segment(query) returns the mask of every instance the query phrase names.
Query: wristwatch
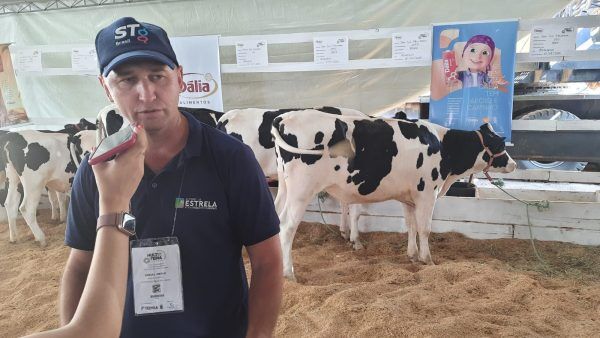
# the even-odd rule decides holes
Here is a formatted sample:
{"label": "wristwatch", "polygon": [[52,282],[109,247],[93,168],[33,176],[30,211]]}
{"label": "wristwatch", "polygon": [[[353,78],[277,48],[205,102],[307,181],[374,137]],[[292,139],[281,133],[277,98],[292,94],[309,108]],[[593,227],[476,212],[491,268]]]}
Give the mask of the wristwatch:
{"label": "wristwatch", "polygon": [[118,213],[114,213],[102,215],[98,217],[96,230],[98,231],[101,227],[106,226],[111,226],[115,227],[120,231],[130,236],[135,236],[135,223],[136,221],[134,216],[126,212],[120,212]]}

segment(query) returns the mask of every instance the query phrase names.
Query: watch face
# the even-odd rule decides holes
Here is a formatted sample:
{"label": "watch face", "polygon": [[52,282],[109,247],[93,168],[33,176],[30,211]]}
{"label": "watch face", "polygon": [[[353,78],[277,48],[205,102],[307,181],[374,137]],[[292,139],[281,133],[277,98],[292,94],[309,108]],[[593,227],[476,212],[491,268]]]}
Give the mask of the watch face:
{"label": "watch face", "polygon": [[123,216],[122,224],[122,228],[123,230],[131,235],[135,235],[135,217],[127,213],[124,213]]}

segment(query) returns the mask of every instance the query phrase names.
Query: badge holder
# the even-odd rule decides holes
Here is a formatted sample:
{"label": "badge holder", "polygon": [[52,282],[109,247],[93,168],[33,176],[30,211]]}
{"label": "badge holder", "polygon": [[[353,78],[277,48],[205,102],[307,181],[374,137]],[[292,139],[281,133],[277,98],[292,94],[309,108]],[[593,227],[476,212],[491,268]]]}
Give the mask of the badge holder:
{"label": "badge holder", "polygon": [[177,237],[164,237],[135,240],[130,243],[135,316],[180,312],[184,312],[181,262],[178,241]]}

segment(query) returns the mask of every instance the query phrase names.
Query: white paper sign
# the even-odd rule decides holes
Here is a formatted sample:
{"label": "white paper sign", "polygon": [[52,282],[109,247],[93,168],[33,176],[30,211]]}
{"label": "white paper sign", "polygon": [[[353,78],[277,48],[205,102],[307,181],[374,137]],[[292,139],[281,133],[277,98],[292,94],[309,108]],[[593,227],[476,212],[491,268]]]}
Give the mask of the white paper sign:
{"label": "white paper sign", "polygon": [[544,26],[538,26],[533,28],[531,33],[530,54],[533,57],[556,56],[572,55],[575,50],[576,40],[576,27]]}
{"label": "white paper sign", "polygon": [[318,37],[313,39],[314,55],[314,64],[341,64],[348,63],[349,58],[348,49],[348,37],[335,37]]}
{"label": "white paper sign", "polygon": [[423,61],[429,63],[431,60],[431,29],[426,30],[419,30],[394,33],[392,36],[392,59],[402,61]]}
{"label": "white paper sign", "polygon": [[98,74],[99,72],[97,60],[96,51],[94,47],[81,47],[79,48],[73,48],[71,54],[71,60],[72,70],[78,72],[84,72],[88,74]]}
{"label": "white paper sign", "polygon": [[200,36],[178,37],[171,38],[170,41],[178,59],[179,64],[183,67],[183,79],[185,83],[185,90],[180,94],[179,101],[179,107],[198,108],[206,108],[221,112],[223,111],[223,105],[220,69],[219,48],[219,36]]}
{"label": "white paper sign", "polygon": [[21,49],[16,51],[15,56],[15,60],[14,64],[16,69],[21,72],[42,72],[41,51],[38,49]]}
{"label": "white paper sign", "polygon": [[254,41],[245,41],[236,43],[236,58],[238,67],[247,67],[268,66],[268,53],[267,44],[266,40],[256,40]]}

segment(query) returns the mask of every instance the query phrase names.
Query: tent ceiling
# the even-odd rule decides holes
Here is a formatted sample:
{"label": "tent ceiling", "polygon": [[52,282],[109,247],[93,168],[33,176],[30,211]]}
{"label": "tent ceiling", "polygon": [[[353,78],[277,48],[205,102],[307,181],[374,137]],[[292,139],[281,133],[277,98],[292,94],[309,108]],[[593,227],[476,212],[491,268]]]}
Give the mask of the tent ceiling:
{"label": "tent ceiling", "polygon": [[28,1],[6,2],[0,2],[0,15],[5,14],[24,13],[55,10],[86,7],[93,7],[118,4],[148,2],[158,0],[53,0],[51,1]]}

